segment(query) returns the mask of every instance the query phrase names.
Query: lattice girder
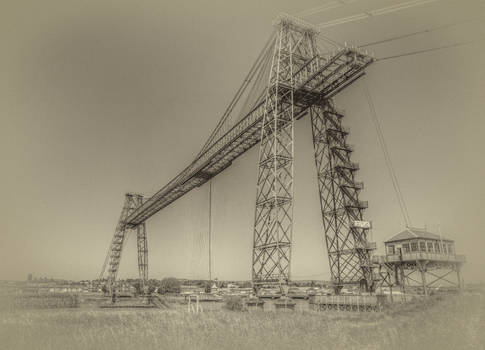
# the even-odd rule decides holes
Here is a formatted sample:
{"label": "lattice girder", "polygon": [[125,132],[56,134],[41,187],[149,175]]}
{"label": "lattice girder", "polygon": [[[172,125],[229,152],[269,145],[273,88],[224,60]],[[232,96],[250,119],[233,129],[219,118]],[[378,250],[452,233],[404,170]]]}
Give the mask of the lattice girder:
{"label": "lattice girder", "polygon": [[359,165],[351,162],[350,156],[352,149],[345,141],[349,131],[343,127],[341,123],[343,115],[335,110],[330,100],[325,100],[320,104],[314,105],[310,110],[311,118],[314,148],[322,215],[332,281],[337,285],[349,283],[360,283],[364,278],[368,285],[372,284],[372,280],[369,245],[367,240],[368,228],[357,227],[353,224],[357,221],[363,221],[363,210],[367,207],[367,203],[359,200],[359,193],[362,188],[361,184],[355,182],[354,174]]}
{"label": "lattice girder", "polygon": [[139,224],[136,229],[137,233],[137,246],[138,264],[139,276],[141,280],[143,289],[145,288],[146,283],[148,279],[148,249],[147,245],[146,224],[145,223]]}
{"label": "lattice girder", "polygon": [[298,70],[316,54],[314,34],[304,30],[295,30],[291,23],[283,22],[279,24],[279,31],[276,39],[263,115],[258,166],[257,189],[254,228],[252,270],[252,279],[255,284],[286,284],[290,279],[291,246],[293,223],[293,187],[294,127],[295,113],[294,96],[295,88],[294,73]]}
{"label": "lattice girder", "polygon": [[108,272],[107,281],[108,286],[111,292],[113,292],[116,279],[119,268],[122,253],[127,234],[129,230],[135,229],[137,233],[138,263],[140,278],[144,284],[148,278],[148,268],[147,251],[146,230],[145,223],[143,223],[134,227],[127,225],[126,220],[133,211],[143,204],[143,196],[139,194],[126,193],[124,203],[113,238],[110,245],[107,256],[100,275],[100,279],[103,278],[106,268]]}

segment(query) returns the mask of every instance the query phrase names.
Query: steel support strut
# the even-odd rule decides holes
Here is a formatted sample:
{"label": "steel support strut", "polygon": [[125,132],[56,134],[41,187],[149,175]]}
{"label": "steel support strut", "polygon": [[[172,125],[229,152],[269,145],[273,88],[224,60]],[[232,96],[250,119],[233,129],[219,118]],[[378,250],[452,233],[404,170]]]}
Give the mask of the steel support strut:
{"label": "steel support strut", "polygon": [[364,283],[368,286],[372,285],[372,273],[370,258],[370,252],[373,247],[367,240],[368,230],[371,225],[363,220],[363,212],[368,203],[359,200],[359,193],[364,184],[355,181],[354,174],[359,167],[356,163],[351,163],[350,156],[353,148],[345,142],[348,131],[342,125],[343,114],[335,110],[331,100],[325,100],[310,109],[314,149],[326,245],[328,252],[330,270],[332,279],[337,291],[343,284],[352,283],[350,284]]}
{"label": "steel support strut", "polygon": [[148,250],[147,245],[146,224],[144,223],[141,224],[136,227],[137,233],[137,244],[138,262],[139,276],[141,280],[142,289],[145,294],[145,289],[148,278]]}
{"label": "steel support strut", "polygon": [[[115,289],[115,283],[119,267],[122,252],[128,231],[134,228],[127,225],[126,218],[137,208],[143,203],[143,196],[139,194],[127,193],[125,199],[122,211],[112,240],[100,276],[101,280],[103,277],[107,266],[108,269],[107,284],[111,294]],[[142,223],[136,227],[137,233],[138,257],[138,261],[140,276],[143,286],[148,278],[147,251],[146,232],[145,223]]]}
{"label": "steel support strut", "polygon": [[278,32],[275,43],[261,129],[261,140],[259,153],[256,204],[254,226],[252,265],[252,278],[255,286],[263,284],[286,285],[290,279],[290,269],[293,220],[293,170],[294,148],[294,94],[295,90],[294,73],[298,69],[316,54],[314,32],[295,27],[291,22],[282,21],[278,24]]}

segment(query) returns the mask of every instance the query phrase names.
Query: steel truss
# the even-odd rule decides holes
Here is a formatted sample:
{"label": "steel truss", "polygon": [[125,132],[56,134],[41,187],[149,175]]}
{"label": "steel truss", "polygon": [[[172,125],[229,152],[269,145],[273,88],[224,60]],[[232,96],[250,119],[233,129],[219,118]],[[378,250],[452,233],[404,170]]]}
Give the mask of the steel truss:
{"label": "steel truss", "polygon": [[[279,95],[289,88],[293,91],[293,115],[296,120],[303,117],[314,102],[323,98],[331,98],[365,74],[364,69],[374,61],[372,57],[367,55],[356,48],[342,48],[324,57],[310,51],[309,41],[318,34],[313,30],[298,26],[290,21],[282,21],[291,26],[293,39],[298,37],[302,39],[298,45],[294,41],[292,50],[302,50],[302,56],[292,53],[291,57],[292,61],[293,85],[289,87],[280,81],[278,91]],[[202,185],[231,165],[234,160],[261,141],[261,134],[264,113],[271,114],[267,109],[266,99],[255,105],[246,116],[232,125],[226,133],[207,146],[207,150],[201,154],[170,182],[148,199],[127,218],[127,222],[134,226],[144,222],[153,215],[193,189]],[[304,36],[298,33],[302,31],[307,32]],[[277,68],[278,61],[272,61],[277,65],[271,68]],[[278,71],[282,71],[285,67],[280,67]],[[275,44],[280,44],[278,39]]]}
{"label": "steel truss", "polygon": [[286,284],[290,279],[291,246],[293,223],[293,173],[294,143],[294,100],[295,86],[294,73],[300,69],[304,63],[316,55],[315,32],[299,28],[295,28],[291,22],[281,21],[278,25],[279,29],[273,54],[268,87],[264,107],[259,154],[256,203],[254,226],[252,266],[252,279],[255,284],[266,284],[271,283]]}
{"label": "steel truss", "polygon": [[[422,290],[424,295],[428,295],[432,289],[437,288],[437,282],[444,282],[445,287],[462,288],[461,275],[461,267],[464,262],[450,261],[417,260],[415,261],[398,262],[390,264],[391,263],[378,263],[378,270],[382,272],[382,275],[387,277],[380,280],[379,287],[390,287],[399,286],[402,293],[404,293],[410,289],[417,287]],[[451,277],[455,274],[455,278]]]}
{"label": "steel truss", "polygon": [[145,285],[148,279],[148,249],[147,244],[146,225],[144,222],[136,227],[137,235],[137,248],[138,264],[139,276],[141,280],[142,284],[143,291],[145,291]]}
{"label": "steel truss", "polygon": [[148,279],[148,256],[146,230],[146,224],[142,223],[134,227],[127,225],[126,220],[134,210],[143,204],[143,196],[139,194],[127,193],[125,199],[121,214],[104,263],[99,279],[102,280],[108,266],[107,284],[111,293],[114,292],[116,278],[119,268],[123,247],[130,230],[136,230],[138,258],[138,264],[139,274],[143,289]]}
{"label": "steel truss", "polygon": [[351,162],[350,156],[354,148],[345,142],[349,131],[342,126],[343,113],[336,111],[331,100],[325,100],[311,108],[311,121],[321,207],[327,249],[332,280],[337,287],[347,283],[360,283],[364,281],[368,287],[372,284],[370,253],[376,247],[368,242],[368,231],[371,225],[363,220],[363,212],[368,203],[359,200],[359,193],[363,186],[362,182],[356,182],[354,175],[359,168],[359,164]]}
{"label": "steel truss", "polygon": [[400,278],[397,275],[399,271],[396,266],[390,264],[382,263],[374,265],[374,280],[376,283],[376,288],[380,288],[384,286],[391,287],[398,286]]}

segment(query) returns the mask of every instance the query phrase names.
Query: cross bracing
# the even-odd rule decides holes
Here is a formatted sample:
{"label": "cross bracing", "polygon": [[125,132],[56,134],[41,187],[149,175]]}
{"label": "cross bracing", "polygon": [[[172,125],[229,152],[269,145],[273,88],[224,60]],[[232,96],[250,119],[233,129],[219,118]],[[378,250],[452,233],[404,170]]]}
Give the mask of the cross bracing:
{"label": "cross bracing", "polygon": [[341,285],[345,283],[358,283],[363,280],[371,282],[371,271],[370,252],[374,247],[369,244],[367,234],[369,227],[355,224],[363,221],[363,212],[368,206],[367,202],[359,200],[359,193],[364,184],[355,181],[355,173],[359,168],[358,164],[351,162],[350,158],[353,148],[348,146],[346,142],[347,131],[342,125],[343,114],[335,110],[331,101],[326,100],[319,104],[315,104],[310,110],[318,181],[325,236],[331,274],[336,285]]}

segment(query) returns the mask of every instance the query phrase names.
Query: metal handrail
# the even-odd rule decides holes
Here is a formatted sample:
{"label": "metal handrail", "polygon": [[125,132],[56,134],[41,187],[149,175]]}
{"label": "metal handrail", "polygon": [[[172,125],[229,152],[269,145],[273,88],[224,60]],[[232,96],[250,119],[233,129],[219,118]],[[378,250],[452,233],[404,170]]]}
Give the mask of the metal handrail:
{"label": "metal handrail", "polygon": [[433,253],[429,252],[413,252],[411,253],[403,253],[402,255],[396,254],[388,254],[384,256],[373,255],[373,261],[382,263],[387,262],[409,261],[422,260],[448,261],[459,262],[466,262],[466,255],[456,254]]}

